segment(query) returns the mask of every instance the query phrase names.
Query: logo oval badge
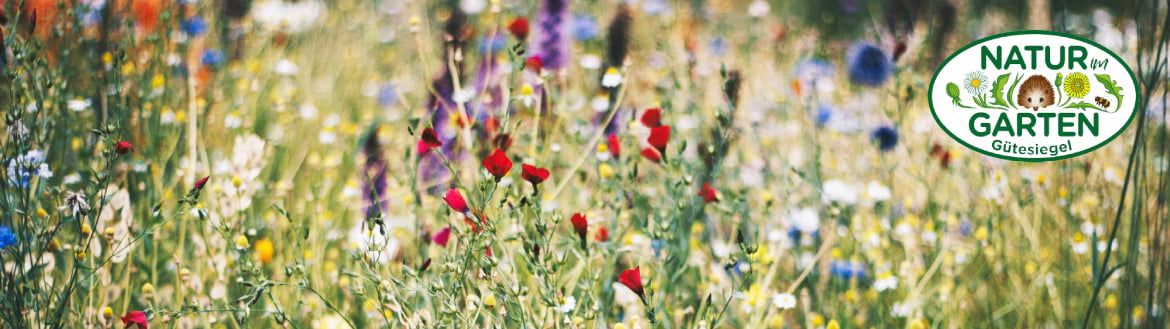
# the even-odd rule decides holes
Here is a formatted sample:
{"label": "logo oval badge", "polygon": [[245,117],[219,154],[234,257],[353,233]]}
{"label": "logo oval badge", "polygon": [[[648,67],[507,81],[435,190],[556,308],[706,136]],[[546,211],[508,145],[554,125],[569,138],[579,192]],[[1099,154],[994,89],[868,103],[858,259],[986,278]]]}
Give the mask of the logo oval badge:
{"label": "logo oval badge", "polygon": [[1048,31],[1017,31],[990,36],[968,44],[946,59],[935,73],[929,88],[928,98],[933,116],[943,130],[962,145],[989,156],[1008,160],[1034,162],[1058,160],[1086,154],[1106,144],[1124,132],[1137,112],[1139,94],[1137,79],[1127,64],[1113,52],[1092,41],[1073,35]]}

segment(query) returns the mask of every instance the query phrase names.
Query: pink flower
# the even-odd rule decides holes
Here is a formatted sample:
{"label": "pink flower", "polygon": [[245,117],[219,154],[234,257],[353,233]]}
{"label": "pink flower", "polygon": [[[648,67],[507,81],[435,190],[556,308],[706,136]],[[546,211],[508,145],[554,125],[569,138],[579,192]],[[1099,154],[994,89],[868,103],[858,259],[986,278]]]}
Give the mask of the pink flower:
{"label": "pink flower", "polygon": [[450,238],[451,232],[451,227],[446,227],[438,232],[432,236],[432,242],[443,247],[447,246]]}
{"label": "pink flower", "polygon": [[131,311],[122,316],[121,319],[124,325],[128,328],[147,329],[148,327],[148,321],[147,317],[145,313],[141,311]]}

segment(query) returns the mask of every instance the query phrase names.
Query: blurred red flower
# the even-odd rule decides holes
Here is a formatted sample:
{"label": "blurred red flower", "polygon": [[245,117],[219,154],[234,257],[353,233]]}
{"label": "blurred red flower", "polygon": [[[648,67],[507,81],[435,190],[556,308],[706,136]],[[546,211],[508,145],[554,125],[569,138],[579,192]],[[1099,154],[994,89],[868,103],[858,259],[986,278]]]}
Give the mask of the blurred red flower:
{"label": "blurred red flower", "polygon": [[612,134],[607,137],[607,144],[608,150],[613,158],[620,158],[620,153],[621,147],[620,142],[616,135]]}
{"label": "blurred red flower", "polygon": [[114,148],[116,153],[120,155],[125,155],[133,150],[133,145],[127,141],[121,140],[116,142]]}
{"label": "blurred red flower", "polygon": [[640,267],[634,267],[636,268],[624,270],[619,277],[619,282],[624,285],[636,294],[637,294],[644,304],[646,303],[643,286],[640,274]]}
{"label": "blurred red flower", "polygon": [[432,242],[441,246],[446,247],[449,241],[451,233],[451,227],[447,227],[434,234],[432,238]]}
{"label": "blurred red flower", "polygon": [[522,164],[522,178],[528,181],[534,185],[537,185],[544,181],[549,177],[550,173],[546,168],[542,168],[536,167],[532,165],[526,164]]}
{"label": "blurred red flower", "polygon": [[527,38],[529,34],[530,29],[528,20],[523,17],[517,17],[510,22],[507,26],[508,31],[515,37],[518,39],[523,40]]}
{"label": "blurred red flower", "polygon": [[650,128],[655,128],[661,126],[661,109],[657,108],[650,108],[645,111],[640,119],[642,124]]}
{"label": "blurred red flower", "polygon": [[570,220],[574,230],[582,241],[582,246],[584,243],[587,239],[588,223],[586,216],[580,213],[574,213]]}
{"label": "blurred red flower", "polygon": [[427,127],[422,131],[420,140],[418,144],[418,153],[422,154],[434,148],[441,147],[443,143],[439,140],[435,131],[432,127]]}
{"label": "blurred red flower", "polygon": [[141,311],[131,311],[122,316],[121,319],[124,325],[128,328],[147,329],[148,327],[148,321],[147,317],[145,313]]}
{"label": "blurred red flower", "polygon": [[661,153],[665,153],[668,141],[670,137],[671,131],[671,126],[660,126],[658,127],[652,128],[649,137],[647,138],[647,142]]}
{"label": "blurred red flower", "polygon": [[456,188],[451,188],[445,193],[444,200],[449,207],[453,210],[460,213],[466,213],[470,210],[465,200],[460,192]]}
{"label": "blurred red flower", "polygon": [[707,183],[703,183],[701,188],[698,194],[702,197],[705,203],[710,203],[719,201],[716,191]]}
{"label": "blurred red flower", "polygon": [[494,152],[483,160],[483,165],[485,169],[499,180],[499,179],[508,174],[513,164],[512,162],[502,150],[496,149]]}

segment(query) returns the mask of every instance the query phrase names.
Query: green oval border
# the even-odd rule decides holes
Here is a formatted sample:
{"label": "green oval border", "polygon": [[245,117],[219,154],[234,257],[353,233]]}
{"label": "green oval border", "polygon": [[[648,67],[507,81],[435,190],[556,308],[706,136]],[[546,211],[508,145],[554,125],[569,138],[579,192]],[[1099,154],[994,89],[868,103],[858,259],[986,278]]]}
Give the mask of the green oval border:
{"label": "green oval border", "polygon": [[[997,34],[982,38],[967,44],[947,57],[934,72],[927,94],[932,116],[938,126],[954,140],[967,148],[988,156],[1005,160],[1036,163],[1061,160],[1080,156],[1093,151],[1111,142],[1126,131],[1139,111],[1141,96],[1141,86],[1131,68],[1122,58],[1107,48],[1091,40],[1073,34],[1044,30],[1022,30]],[[1118,61],[1125,69],[1134,85],[1134,108],[1126,122],[1118,131],[1104,141],[1082,151],[1066,155],[1044,158],[1020,158],[996,154],[971,145],[956,136],[943,124],[937,115],[933,99],[933,92],[937,77],[943,68],[958,55],[975,46],[995,39],[1017,35],[1043,35],[1063,37],[1087,43],[1103,51]]]}

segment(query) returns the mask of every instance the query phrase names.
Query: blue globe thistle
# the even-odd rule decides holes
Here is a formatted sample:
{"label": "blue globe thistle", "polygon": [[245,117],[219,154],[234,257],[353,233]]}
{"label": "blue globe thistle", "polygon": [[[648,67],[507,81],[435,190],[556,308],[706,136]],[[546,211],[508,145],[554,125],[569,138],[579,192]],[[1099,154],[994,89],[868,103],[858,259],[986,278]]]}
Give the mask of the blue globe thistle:
{"label": "blue globe thistle", "polygon": [[6,226],[0,226],[0,251],[14,245],[18,242],[16,236],[10,227]]}
{"label": "blue globe thistle", "polygon": [[208,29],[208,26],[205,20],[204,20],[199,16],[194,16],[182,22],[181,27],[184,33],[188,35],[193,37],[202,35],[206,33]]}
{"label": "blue globe thistle", "polygon": [[871,138],[881,151],[886,152],[893,150],[897,146],[899,135],[895,128],[890,126],[880,126],[871,132]]}
{"label": "blue globe thistle", "polygon": [[856,43],[847,51],[846,62],[849,78],[853,83],[864,86],[878,86],[885,82],[893,73],[893,64],[889,57],[878,47],[870,43]]}

